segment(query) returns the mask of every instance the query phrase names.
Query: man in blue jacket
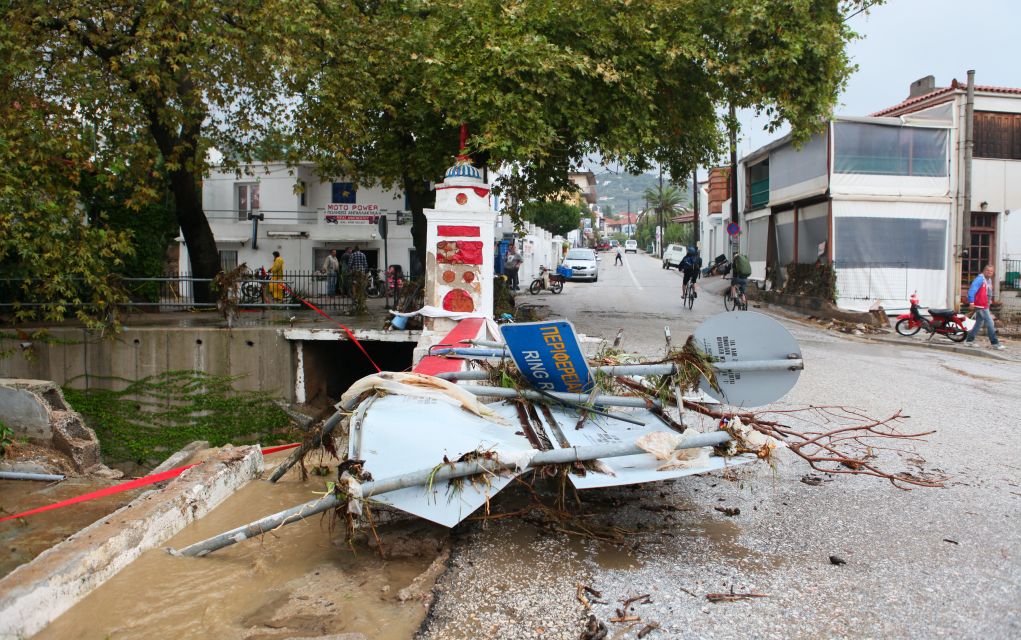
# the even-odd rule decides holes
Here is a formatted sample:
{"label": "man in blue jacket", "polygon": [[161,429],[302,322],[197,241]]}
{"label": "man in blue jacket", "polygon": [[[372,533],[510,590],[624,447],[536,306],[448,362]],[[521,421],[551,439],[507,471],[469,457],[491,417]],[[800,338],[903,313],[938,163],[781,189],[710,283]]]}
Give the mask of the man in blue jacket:
{"label": "man in blue jacket", "polygon": [[976,337],[984,324],[988,324],[988,335],[993,349],[1001,350],[1005,348],[998,340],[992,317],[989,310],[991,300],[992,280],[994,269],[994,265],[986,265],[981,273],[973,280],[968,293],[968,300],[975,310],[974,316],[976,323],[966,338],[966,344],[973,344]]}

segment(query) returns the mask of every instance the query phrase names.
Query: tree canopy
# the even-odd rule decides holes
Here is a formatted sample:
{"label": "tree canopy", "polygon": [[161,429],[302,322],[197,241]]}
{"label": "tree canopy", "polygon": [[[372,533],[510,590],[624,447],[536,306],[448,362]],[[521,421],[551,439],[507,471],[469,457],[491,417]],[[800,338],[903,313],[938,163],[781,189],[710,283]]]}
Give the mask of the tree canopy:
{"label": "tree canopy", "polygon": [[[729,103],[767,113],[774,125],[791,122],[796,136],[809,136],[829,113],[851,68],[843,47],[854,35],[844,23],[844,14],[862,3],[834,0],[651,0],[646,2],[570,0],[413,0],[400,3],[346,3],[323,0],[315,5],[318,17],[307,22],[311,43],[290,55],[296,92],[302,97],[296,115],[305,154],[317,160],[324,174],[347,174],[358,180],[404,186],[416,215],[430,196],[420,185],[438,178],[457,152],[458,125],[469,124],[468,151],[476,164],[492,169],[515,166],[495,183],[519,202],[564,190],[568,172],[592,152],[631,171],[642,171],[659,162],[673,175],[687,175],[694,166],[715,161],[724,138],[718,114]],[[339,24],[356,24],[362,36],[335,47],[328,40]],[[361,61],[358,81],[352,82],[351,60]]]}
{"label": "tree canopy", "polygon": [[583,214],[587,215],[588,211],[577,205],[557,200],[540,200],[526,203],[522,207],[520,215],[523,219],[534,223],[555,235],[565,236],[568,232],[578,229]]}
{"label": "tree canopy", "polygon": [[[478,167],[501,172],[497,188],[523,202],[568,188],[568,172],[592,153],[635,173],[659,164],[676,176],[716,160],[725,135],[719,115],[728,104],[760,110],[776,125],[789,121],[797,138],[809,136],[828,115],[851,69],[844,47],[853,36],[843,18],[865,0],[454,0],[367,2],[344,0],[192,0],[185,4],[118,0],[23,0],[5,12],[7,45],[15,55],[0,62],[5,81],[26,95],[19,107],[33,113],[8,122],[18,131],[3,134],[16,152],[31,133],[23,128],[52,126],[54,111],[88,124],[97,132],[88,162],[97,173],[130,186],[125,205],[138,208],[160,197],[153,171],[164,168],[195,275],[210,277],[219,269],[216,248],[198,193],[209,147],[214,145],[239,167],[277,150],[277,160],[314,160],[321,176],[403,187],[414,214],[415,244],[424,249],[423,209],[433,198],[427,182],[437,180],[458,152],[458,126],[469,126],[467,152]],[[67,152],[52,144],[41,149],[53,164]]]}
{"label": "tree canopy", "polygon": [[[33,70],[5,68],[5,74],[32,98],[21,105],[33,114],[27,119],[44,118],[54,109],[64,109],[93,131],[90,163],[107,179],[109,189],[124,195],[124,205],[136,210],[165,197],[162,179],[153,180],[155,174],[163,170],[173,196],[174,210],[190,254],[192,270],[196,276],[211,278],[220,269],[214,238],[201,206],[201,179],[207,168],[206,151],[211,145],[218,147],[229,161],[251,160],[250,150],[265,139],[265,132],[287,115],[277,72],[280,66],[274,41],[284,36],[268,27],[290,19],[281,2],[249,0],[192,0],[187,3],[96,0],[24,0],[4,14],[16,37],[11,39],[12,48],[35,59]],[[207,287],[196,286],[197,296],[204,297]]]}

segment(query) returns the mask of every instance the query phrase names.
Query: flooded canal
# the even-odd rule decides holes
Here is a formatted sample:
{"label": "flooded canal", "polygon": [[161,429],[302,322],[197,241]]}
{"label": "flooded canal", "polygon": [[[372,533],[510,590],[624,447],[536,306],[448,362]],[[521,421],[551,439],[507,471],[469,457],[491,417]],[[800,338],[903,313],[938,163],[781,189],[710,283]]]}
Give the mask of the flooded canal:
{"label": "flooded canal", "polygon": [[[21,519],[4,523],[0,528],[0,548],[5,552],[0,554],[0,577],[7,575],[17,567],[30,561],[44,551],[104,516],[127,504],[145,489],[140,488],[81,503],[65,508],[40,513]],[[9,480],[0,480],[0,513],[5,516],[23,512],[72,498],[110,486],[121,481],[108,481],[89,478],[70,478],[58,483],[49,483]]]}
{"label": "flooded canal", "polygon": [[[403,603],[398,595],[436,560],[436,541],[446,530],[415,532],[412,537],[432,539],[418,556],[384,559],[363,544],[352,550],[347,543],[342,525],[330,533],[327,521],[314,517],[258,539],[228,547],[203,558],[174,557],[159,548],[147,552],[36,636],[42,639],[144,638],[148,639],[201,637],[269,640],[354,632],[385,640],[410,638],[424,619],[426,611],[423,599],[412,597]],[[170,540],[168,546],[179,548],[247,522],[313,498],[324,490],[323,478],[311,478],[303,484],[292,471],[276,485],[261,480],[250,483],[214,511]],[[430,574],[423,587],[427,593],[435,576]]]}

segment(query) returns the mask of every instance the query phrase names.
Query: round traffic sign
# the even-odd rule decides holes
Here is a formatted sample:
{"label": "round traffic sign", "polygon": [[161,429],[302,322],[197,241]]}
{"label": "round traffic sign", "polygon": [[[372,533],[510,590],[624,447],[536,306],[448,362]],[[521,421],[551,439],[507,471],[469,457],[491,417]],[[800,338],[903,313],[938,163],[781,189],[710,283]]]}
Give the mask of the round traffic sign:
{"label": "round traffic sign", "polygon": [[718,314],[706,320],[693,332],[698,347],[714,358],[717,382],[722,393],[711,388],[704,377],[700,386],[703,391],[720,402],[739,407],[756,407],[778,401],[794,387],[803,368],[799,345],[792,335],[777,321],[762,314],[744,311]]}
{"label": "round traffic sign", "polygon": [[728,234],[731,236],[739,235],[740,231],[740,226],[736,223],[732,222],[728,224],[726,229]]}

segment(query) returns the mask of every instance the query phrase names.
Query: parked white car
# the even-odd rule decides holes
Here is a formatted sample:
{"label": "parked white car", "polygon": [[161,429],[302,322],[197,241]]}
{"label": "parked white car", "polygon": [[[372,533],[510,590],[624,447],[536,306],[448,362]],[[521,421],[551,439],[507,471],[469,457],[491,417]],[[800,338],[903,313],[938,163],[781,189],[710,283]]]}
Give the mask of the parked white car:
{"label": "parked white car", "polygon": [[594,282],[598,280],[598,263],[596,254],[594,250],[586,248],[575,248],[569,250],[563,262],[563,266],[572,269],[572,280],[585,279],[590,280]]}
{"label": "parked white car", "polygon": [[669,244],[664,251],[662,265],[664,269],[678,268],[681,262],[687,253],[687,249],[685,246],[677,244]]}
{"label": "parked white car", "polygon": [[637,253],[638,244],[636,240],[632,239],[625,242],[625,253],[631,252],[632,253]]}

